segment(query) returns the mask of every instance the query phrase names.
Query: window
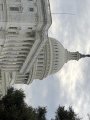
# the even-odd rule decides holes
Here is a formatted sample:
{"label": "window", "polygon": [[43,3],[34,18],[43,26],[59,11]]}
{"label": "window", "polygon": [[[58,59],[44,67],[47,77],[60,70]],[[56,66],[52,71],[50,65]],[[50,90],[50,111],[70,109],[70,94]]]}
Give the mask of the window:
{"label": "window", "polygon": [[20,6],[18,7],[10,7],[10,11],[20,11],[21,12],[23,8]]}
{"label": "window", "polygon": [[32,30],[32,27],[29,27],[27,28]]}
{"label": "window", "polygon": [[9,27],[9,29],[18,29],[18,27]]}
{"label": "window", "polygon": [[3,4],[0,4],[0,11],[3,11]]}
{"label": "window", "polygon": [[2,29],[4,28],[0,27],[0,31],[4,30]]}
{"label": "window", "polygon": [[34,11],[34,8],[29,8],[29,12],[30,10],[31,12]]}
{"label": "window", "polygon": [[17,32],[8,32],[8,34],[17,35],[19,33]]}
{"label": "window", "polygon": [[16,2],[21,2],[21,0],[16,0]]}
{"label": "window", "polygon": [[13,11],[19,11],[19,7],[10,7],[10,10]]}
{"label": "window", "polygon": [[53,52],[57,52],[59,51],[55,51]]}
{"label": "window", "polygon": [[27,37],[35,37],[35,32],[27,32],[26,35],[27,33]]}

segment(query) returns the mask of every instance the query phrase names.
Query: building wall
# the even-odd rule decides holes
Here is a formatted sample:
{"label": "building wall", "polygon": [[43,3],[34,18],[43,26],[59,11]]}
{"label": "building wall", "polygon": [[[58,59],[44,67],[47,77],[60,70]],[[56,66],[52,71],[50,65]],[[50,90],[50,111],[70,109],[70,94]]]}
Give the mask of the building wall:
{"label": "building wall", "polygon": [[[41,58],[44,51],[40,52],[44,45],[48,38],[48,30],[51,24],[51,18],[49,2],[48,0],[0,0],[0,68],[2,72],[2,76],[1,78],[5,81],[2,81],[2,84],[0,88],[2,92],[3,95],[5,95],[7,91],[8,86],[9,86],[15,83],[16,84],[25,84],[29,83],[26,81],[32,81],[32,77],[31,73],[33,73],[37,76],[35,77],[43,79],[48,73],[44,72],[49,70],[49,67],[45,67],[47,66],[37,63],[37,72],[34,73],[34,70],[36,68],[32,67],[36,61],[39,54],[40,53],[40,56]],[[43,57],[44,62],[47,61],[49,62],[47,52],[45,52],[45,56],[43,56],[44,58]],[[39,70],[41,70],[41,67],[46,70],[42,70],[42,76],[40,75]],[[23,72],[20,71],[24,70],[23,71]],[[38,65],[38,64],[39,64],[39,68]],[[1,84],[1,80],[0,82]],[[1,95],[1,91],[0,93]]]}
{"label": "building wall", "polygon": [[6,0],[7,8],[7,20],[9,25],[15,25],[13,23],[18,26],[19,25],[23,27],[33,26],[32,27],[35,25],[36,25],[35,16],[36,18],[37,8],[34,3],[36,1],[31,0],[33,1],[25,0],[27,1],[23,0]]}

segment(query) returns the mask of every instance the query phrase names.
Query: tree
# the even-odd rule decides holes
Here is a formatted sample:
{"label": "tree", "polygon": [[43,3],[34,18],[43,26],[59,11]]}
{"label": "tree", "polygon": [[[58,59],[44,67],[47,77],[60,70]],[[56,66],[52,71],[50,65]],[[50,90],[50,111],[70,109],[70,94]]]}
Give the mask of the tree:
{"label": "tree", "polygon": [[37,113],[37,120],[46,120],[45,113],[46,115],[46,111],[47,112],[45,107],[38,107],[38,109],[36,109]]}
{"label": "tree", "polygon": [[68,111],[67,109],[66,111],[64,106],[60,107],[62,106],[59,106],[56,112],[55,120],[82,120],[78,117],[77,116],[72,108],[73,107],[69,107]]}
{"label": "tree", "polygon": [[[46,120],[46,114],[47,112],[46,107],[42,107],[34,108],[30,106],[27,105],[24,101],[25,95],[22,90],[15,90],[14,88],[10,88],[9,90],[8,88],[7,95],[5,95],[2,99],[1,101],[0,99],[0,120]],[[53,120],[82,120],[78,117],[77,116],[72,108],[73,107],[69,107],[69,109],[67,110],[64,109],[66,108],[62,106],[62,108],[60,105],[56,111],[55,119],[50,119]]]}
{"label": "tree", "polygon": [[36,109],[32,108],[32,107],[27,105],[24,101],[25,95],[22,90],[15,90],[12,88],[10,88],[7,93],[8,94],[1,99],[3,100],[0,100],[0,120],[46,120],[45,113],[46,115],[46,108],[40,107]]}

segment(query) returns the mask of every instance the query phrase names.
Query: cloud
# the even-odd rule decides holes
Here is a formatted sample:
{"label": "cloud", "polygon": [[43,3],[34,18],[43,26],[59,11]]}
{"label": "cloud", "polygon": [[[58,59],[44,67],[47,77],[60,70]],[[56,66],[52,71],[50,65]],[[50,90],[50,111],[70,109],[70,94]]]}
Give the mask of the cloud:
{"label": "cloud", "polygon": [[[51,33],[50,35],[54,37],[60,41],[64,46],[64,47],[69,49],[71,51],[79,51],[82,53],[90,53],[90,21],[90,16],[89,11],[90,9],[89,4],[90,6],[90,1],[88,0],[78,0],[74,1],[68,0],[70,1],[65,0],[61,1],[58,0],[58,7],[53,1],[53,7],[55,5],[52,10],[53,11],[64,13],[64,12],[76,14],[74,15],[68,15],[63,14],[57,15],[52,15],[53,19],[53,21],[51,29]],[[88,66],[90,62],[90,60],[84,59],[83,59],[78,62],[72,61],[74,62],[69,62],[66,66],[65,64],[63,68],[58,74],[57,72],[57,77],[58,77],[60,84],[60,88],[62,85],[62,90],[61,90],[63,95],[60,95],[63,101],[63,105],[67,104],[67,106],[71,104],[74,107],[75,111],[79,112],[84,118],[87,113],[90,113],[89,106],[89,98],[90,100],[89,92],[90,88],[89,79],[90,79],[89,74],[90,69]],[[60,5],[59,3],[60,1]]]}
{"label": "cloud", "polygon": [[[66,48],[70,49],[71,50],[78,50],[82,52],[89,52],[89,50],[86,51],[87,45],[90,37],[90,25],[89,18],[90,20],[90,15],[88,11],[89,11],[89,2],[88,0],[84,1],[84,0],[81,2],[81,0],[76,1],[72,0],[67,1],[65,0],[58,1],[60,0],[53,2],[52,1],[52,0],[51,1],[51,6],[52,10],[56,11],[56,13],[72,13],[76,15],[62,14],[57,15],[53,14],[55,15],[52,14],[53,21],[52,26],[50,30],[53,33],[51,34],[50,35],[58,39],[65,47]],[[90,45],[87,46],[89,47],[90,47]]]}

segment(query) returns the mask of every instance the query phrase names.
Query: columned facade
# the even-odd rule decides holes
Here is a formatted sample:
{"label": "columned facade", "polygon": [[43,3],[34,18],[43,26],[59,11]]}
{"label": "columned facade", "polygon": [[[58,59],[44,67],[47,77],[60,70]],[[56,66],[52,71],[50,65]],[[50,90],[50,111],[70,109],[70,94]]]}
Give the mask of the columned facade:
{"label": "columned facade", "polygon": [[[0,87],[1,91],[0,92],[0,97],[2,93],[2,95],[5,95],[7,91],[7,87],[15,83],[20,84],[27,83],[27,82],[30,77],[29,73],[40,52],[48,38],[48,30],[50,26],[52,21],[51,16],[49,0],[0,0],[0,68],[1,72],[0,79],[1,86]],[[4,88],[5,85],[6,91]],[[4,81],[2,80],[3,78],[4,80]]]}

